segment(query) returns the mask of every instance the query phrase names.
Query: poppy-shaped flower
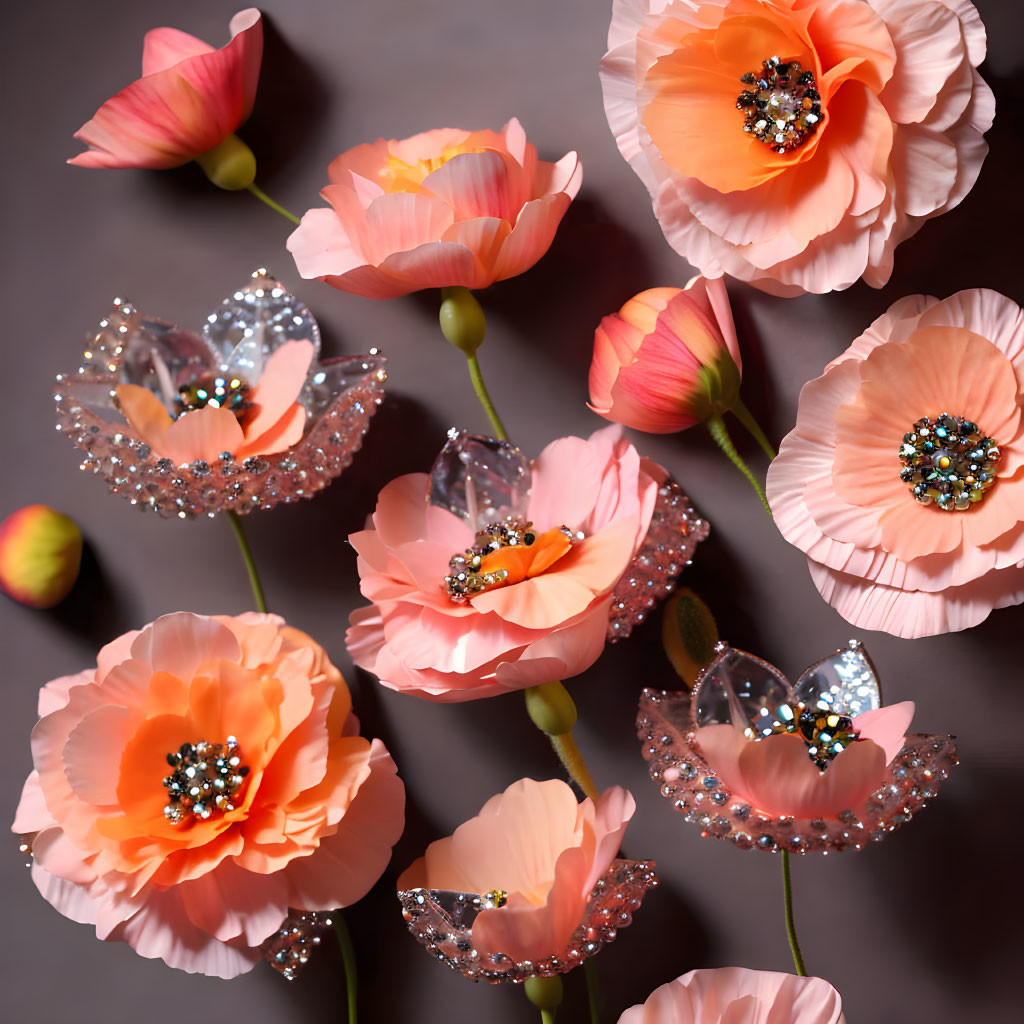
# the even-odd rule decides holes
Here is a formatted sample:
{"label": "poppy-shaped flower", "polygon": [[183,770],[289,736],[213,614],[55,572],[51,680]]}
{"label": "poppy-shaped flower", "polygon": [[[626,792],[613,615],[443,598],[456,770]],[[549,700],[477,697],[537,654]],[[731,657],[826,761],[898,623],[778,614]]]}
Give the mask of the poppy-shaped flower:
{"label": "poppy-shaped flower", "polygon": [[832,985],[820,978],[730,967],[691,971],[656,989],[644,1003],[631,1007],[619,1019],[618,1024],[730,1024],[734,1022],[777,1021],[781,1024],[845,1024],[840,995]]}
{"label": "poppy-shaped flower", "polygon": [[404,789],[384,745],[359,736],[346,683],[318,644],[274,615],[208,617],[176,612],[115,640],[99,651],[96,668],[49,682],[39,694],[40,720],[32,733],[33,771],[26,782],[13,827],[32,851],[32,879],[45,898],[71,920],[95,925],[98,938],[129,943],[139,954],[187,971],[229,978],[249,970],[261,957],[260,945],[276,932],[290,909],[325,911],[360,900],[384,870],[404,824]]}
{"label": "poppy-shaped flower", "polygon": [[365,355],[316,361],[320,345],[319,329],[308,309],[261,269],[207,318],[200,335],[144,315],[119,299],[90,342],[78,372],[58,376],[55,391],[59,429],[86,453],[80,468],[103,474],[112,491],[141,506],[181,518],[227,510],[240,513],[315,496],[350,463],[382,398],[385,357],[375,349]]}
{"label": "poppy-shaped flower", "polygon": [[856,626],[912,638],[964,629],[983,621],[993,609],[1024,602],[1024,315],[1017,304],[995,292],[974,288],[942,300],[916,295],[898,301],[801,392],[795,429],[785,438],[769,471],[766,492],[782,536],[807,553],[813,583],[832,607]]}
{"label": "poppy-shaped flower", "polygon": [[430,474],[412,474],[395,479],[382,490],[366,530],[352,535],[363,594],[373,604],[353,611],[347,641],[352,659],[393,689],[444,703],[486,697],[576,675],[597,660],[607,640],[625,636],[674,585],[674,579],[709,530],[662,468],[640,456],[615,425],[594,433],[588,440],[571,436],[551,443],[531,465],[512,444],[453,430]]}
{"label": "poppy-shaped flower", "polygon": [[438,129],[401,140],[383,140],[355,147],[336,158],[328,167],[330,182],[320,193],[332,208],[309,210],[286,243],[303,278],[318,278],[339,289],[375,299],[389,298],[430,287],[463,286],[474,290],[525,272],[543,256],[582,180],[582,167],[573,151],[554,164],[539,160],[520,123],[513,117],[500,132]]}
{"label": "poppy-shaped flower", "polygon": [[994,96],[975,70],[986,54],[985,28],[970,0],[616,0],[601,74],[607,118],[620,150],[651,193],[655,213],[669,243],[706,277],[728,274],[779,295],[844,289],[861,277],[873,287],[883,286],[892,274],[894,248],[928,220],[956,206],[972,188],[988,149],[983,137],[994,119]]}
{"label": "poppy-shaped flower", "polygon": [[163,169],[177,167],[216,148],[236,130],[251,114],[259,77],[263,42],[261,13],[251,7],[236,14],[230,21],[231,41],[219,50],[191,35],[173,28],[156,28],[145,35],[142,62],[142,77],[105,102],[73,136],[90,147],[67,163],[90,168],[140,168]]}
{"label": "poppy-shaped flower", "polygon": [[906,733],[915,709],[910,701],[882,708],[879,683],[873,666],[858,640],[813,665],[792,685],[773,665],[720,643],[716,658],[704,669],[692,693],[643,690],[637,725],[651,777],[686,820],[701,826],[701,835],[727,838],[742,848],[801,853],[862,848],[896,830],[927,804],[957,761],[952,737]]}
{"label": "poppy-shaped flower", "polygon": [[615,859],[635,805],[632,795],[619,786],[606,790],[596,802],[588,798],[580,804],[566,782],[522,779],[487,801],[477,816],[459,826],[452,836],[435,841],[398,879],[398,894],[408,926],[419,941],[442,962],[475,980],[520,982],[535,976],[550,976],[571,970],[616,937],[617,930],[628,925],[645,892],[657,884],[653,863]]}

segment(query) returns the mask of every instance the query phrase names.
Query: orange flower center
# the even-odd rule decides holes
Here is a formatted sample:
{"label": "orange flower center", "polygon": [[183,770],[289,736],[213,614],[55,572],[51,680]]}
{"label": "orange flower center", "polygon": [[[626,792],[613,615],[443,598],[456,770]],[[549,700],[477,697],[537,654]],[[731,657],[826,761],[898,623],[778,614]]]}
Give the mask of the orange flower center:
{"label": "orange flower center", "polygon": [[418,160],[414,163],[408,163],[391,154],[386,165],[379,173],[380,183],[387,193],[408,192],[414,193],[419,191],[425,178],[430,174],[438,170],[454,157],[466,153],[483,153],[485,149],[478,147],[467,147],[457,144],[445,148],[439,155]]}
{"label": "orange flower center", "polygon": [[744,114],[743,130],[767,145],[777,154],[784,154],[802,145],[816,132],[821,120],[820,97],[813,72],[804,70],[799,62],[791,59],[783,62],[777,55],[763,60],[760,72],[746,72],[739,80],[749,87],[738,95],[736,105]]}
{"label": "orange flower center", "polygon": [[224,813],[235,809],[234,799],[244,784],[250,769],[242,764],[236,738],[230,735],[224,744],[212,744],[206,741],[183,744],[177,751],[166,754],[167,761],[173,770],[171,774],[163,779],[163,785],[168,790],[169,802],[164,808],[164,815],[172,824],[179,825],[208,819],[216,812]]}

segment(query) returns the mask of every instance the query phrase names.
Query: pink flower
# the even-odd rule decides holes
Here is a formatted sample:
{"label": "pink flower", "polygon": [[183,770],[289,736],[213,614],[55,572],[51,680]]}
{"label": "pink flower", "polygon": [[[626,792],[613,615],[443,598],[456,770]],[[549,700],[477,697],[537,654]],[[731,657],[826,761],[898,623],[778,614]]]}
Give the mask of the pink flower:
{"label": "pink flower", "polygon": [[909,638],[959,630],[981,623],[993,609],[1024,602],[1024,427],[1021,410],[1024,387],[1024,314],[1014,302],[992,291],[974,289],[943,300],[916,295],[897,302],[801,392],[795,428],[784,440],[768,475],[767,493],[782,536],[807,553],[812,579],[822,596],[845,618],[859,626]]}
{"label": "pink flower", "polygon": [[[382,490],[368,528],[349,537],[357,552],[362,595],[373,603],[352,613],[347,642],[352,659],[388,687],[444,703],[485,697],[575,675],[592,665],[603,649],[615,587],[645,540],[665,473],[621,437],[621,427],[608,427],[586,439],[567,437],[551,443],[524,474],[532,489],[524,508],[545,558],[508,566],[509,579],[461,599],[445,587],[452,559],[474,545],[474,527],[448,509],[428,504],[429,477],[424,474],[406,475],[393,481]],[[525,541],[504,551],[517,555],[533,551]]]}
{"label": "pink flower", "polygon": [[591,409],[608,419],[650,433],[669,433],[682,430],[730,408],[739,388],[741,359],[726,288],[720,278],[709,281],[697,276],[684,288],[659,288],[647,290],[630,299],[617,314],[604,317],[596,331],[589,380]]}
{"label": "pink flower", "polygon": [[539,161],[519,122],[513,117],[500,132],[443,129],[426,132],[403,140],[383,140],[355,147],[336,158],[327,169],[331,183],[320,193],[332,208],[309,210],[286,243],[303,278],[320,278],[338,289],[381,300],[430,287],[463,286],[476,289],[521,274],[543,257],[566,210],[580,187],[582,170],[575,153],[569,153],[555,164]]}
{"label": "pink flower", "polygon": [[[571,788],[559,779],[541,782],[523,778],[486,802],[478,815],[458,827],[452,836],[435,841],[398,879],[399,895],[414,935],[437,951],[441,959],[469,976],[498,982],[570,970],[615,936],[615,929],[629,923],[629,918],[600,912],[656,884],[650,863],[615,861],[625,829],[635,810],[634,798],[620,786],[606,790],[596,802],[588,798],[579,804]],[[447,927],[439,931],[433,924],[442,892],[465,895],[458,916],[449,914]]]}
{"label": "pink flower", "polygon": [[728,274],[779,295],[847,288],[860,277],[877,288],[891,276],[894,248],[928,220],[956,206],[972,188],[988,149],[982,137],[994,119],[994,96],[975,70],[985,56],[985,31],[975,7],[964,0],[616,0],[601,74],[607,117],[620,150],[650,191],[657,217],[669,243],[706,277]]}
{"label": "pink flower", "polygon": [[845,1024],[840,994],[828,983],[817,977],[799,977],[787,974],[730,967],[715,969],[694,970],[656,989],[643,1004],[631,1007],[619,1019],[618,1024],[731,1024],[740,1022],[771,1021],[780,1024]]}
{"label": "pink flower", "polygon": [[71,920],[95,925],[98,938],[127,942],[141,955],[187,971],[229,978],[248,970],[261,958],[260,945],[278,929],[291,907],[309,911],[328,910],[360,900],[384,870],[404,823],[404,788],[381,741],[360,738],[346,683],[318,644],[273,615],[207,617],[178,612],[112,641],[98,653],[97,668],[52,681],[40,692],[40,720],[32,734],[33,771],[26,782],[12,831],[29,835],[33,880],[45,898]]}
{"label": "pink flower", "polygon": [[0,524],[0,589],[14,600],[33,608],[48,608],[60,603],[69,593],[78,577],[83,545],[82,533],[76,523],[68,517],[45,505],[36,504],[23,507],[9,514]]}
{"label": "pink flower", "polygon": [[219,50],[188,34],[173,28],[156,28],[145,35],[142,63],[142,77],[105,102],[75,136],[90,148],[67,162],[89,168],[173,168],[205,154],[223,142],[248,118],[253,105],[259,76],[263,43],[261,13],[251,7],[236,14],[230,22],[231,41]]}

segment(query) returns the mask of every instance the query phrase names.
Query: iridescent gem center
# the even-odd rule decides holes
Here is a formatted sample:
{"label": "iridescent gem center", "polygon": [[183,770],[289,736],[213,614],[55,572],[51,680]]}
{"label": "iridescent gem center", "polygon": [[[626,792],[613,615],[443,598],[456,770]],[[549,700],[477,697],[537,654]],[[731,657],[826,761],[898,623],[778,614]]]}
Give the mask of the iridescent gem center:
{"label": "iridescent gem center", "polygon": [[801,146],[816,132],[821,120],[820,97],[813,72],[804,70],[797,60],[782,61],[777,55],[763,60],[760,72],[747,72],[739,80],[750,87],[739,94],[735,106],[745,114],[743,130],[767,145],[776,153],[784,154]]}
{"label": "iridescent gem center", "polygon": [[508,901],[508,895],[507,891],[500,889],[493,889],[481,895],[480,900],[482,909],[500,908],[506,905]]}
{"label": "iridescent gem center", "polygon": [[228,409],[239,418],[253,405],[248,399],[250,390],[249,385],[239,377],[228,375],[218,375],[209,378],[195,379],[189,384],[180,386],[175,401],[176,413],[179,417],[185,413],[207,407]]}
{"label": "iridescent gem center", "polygon": [[227,812],[235,809],[234,798],[243,785],[250,768],[241,764],[237,739],[230,735],[223,744],[204,741],[183,744],[178,751],[166,754],[166,760],[174,771],[162,781],[169,794],[169,803],[163,808],[166,819],[176,825],[210,818],[214,812]]}
{"label": "iridescent gem center", "polygon": [[918,502],[948,511],[964,511],[981,502],[996,481],[996,469],[1001,453],[993,438],[984,435],[978,424],[958,416],[943,413],[934,419],[926,416],[915,422],[910,432],[904,435],[898,454],[902,465],[900,476]]}
{"label": "iridescent gem center", "polygon": [[782,704],[775,710],[776,723],[763,735],[792,734],[800,736],[807,746],[808,756],[821,771],[825,770],[834,758],[859,738],[852,718],[817,707],[809,707],[803,704]]}

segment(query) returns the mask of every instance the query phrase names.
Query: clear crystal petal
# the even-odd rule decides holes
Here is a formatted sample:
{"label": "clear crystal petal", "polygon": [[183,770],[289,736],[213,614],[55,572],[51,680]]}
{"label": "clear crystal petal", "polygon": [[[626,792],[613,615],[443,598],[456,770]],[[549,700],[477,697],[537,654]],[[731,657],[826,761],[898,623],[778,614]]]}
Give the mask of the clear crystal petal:
{"label": "clear crystal petal", "polygon": [[859,641],[850,641],[849,646],[816,663],[802,673],[794,690],[795,699],[805,704],[827,709],[841,715],[854,716],[881,706],[880,685],[873,664]]}
{"label": "clear crystal petal", "polygon": [[776,723],[775,711],[780,705],[790,700],[791,687],[785,676],[772,665],[745,652],[725,647],[703,673],[695,691],[692,704],[694,724],[699,727],[717,724],[734,724],[745,730],[752,729],[759,735]]}
{"label": "clear crystal petal", "polygon": [[368,354],[326,360],[318,366],[314,365],[298,400],[306,409],[312,423],[328,409],[336,397],[371,374],[380,374],[379,380],[384,381],[386,357],[377,350]]}

